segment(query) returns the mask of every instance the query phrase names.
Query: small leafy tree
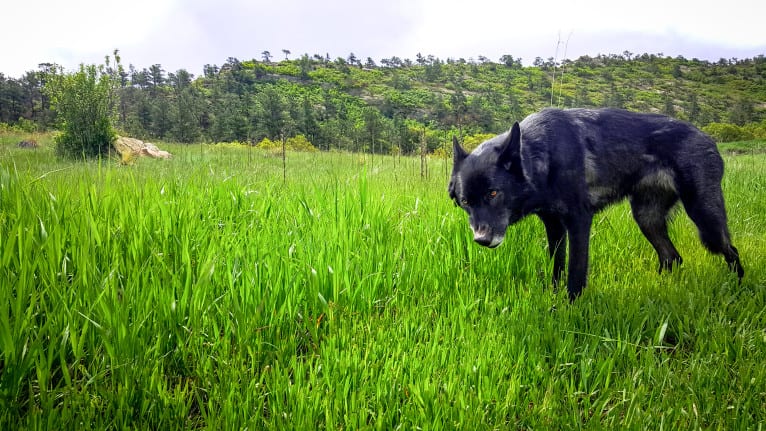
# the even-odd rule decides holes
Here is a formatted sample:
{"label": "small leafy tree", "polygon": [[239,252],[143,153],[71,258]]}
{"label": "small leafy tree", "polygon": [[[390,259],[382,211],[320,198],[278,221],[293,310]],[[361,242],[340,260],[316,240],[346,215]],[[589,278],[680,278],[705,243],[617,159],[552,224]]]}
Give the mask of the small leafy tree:
{"label": "small leafy tree", "polygon": [[73,158],[88,158],[108,154],[117,135],[111,123],[114,115],[116,86],[119,85],[118,74],[121,67],[115,50],[115,61],[118,70],[111,69],[108,56],[105,65],[80,65],[79,71],[66,75],[61,68],[50,74],[45,89],[51,100],[51,105],[56,114],[61,133],[55,138],[57,154],[62,157]]}

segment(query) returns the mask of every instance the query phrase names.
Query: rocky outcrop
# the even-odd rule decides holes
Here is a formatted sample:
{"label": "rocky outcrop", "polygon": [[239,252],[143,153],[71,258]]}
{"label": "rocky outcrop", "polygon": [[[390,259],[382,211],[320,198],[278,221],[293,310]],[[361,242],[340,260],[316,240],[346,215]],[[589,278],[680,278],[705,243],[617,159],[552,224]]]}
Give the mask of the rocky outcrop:
{"label": "rocky outcrop", "polygon": [[121,154],[123,160],[128,160],[140,156],[146,156],[156,158],[169,159],[173,155],[166,151],[159,149],[156,145],[133,138],[119,136],[115,141],[113,145],[117,152]]}
{"label": "rocky outcrop", "polygon": [[35,149],[39,147],[39,144],[34,140],[23,140],[18,143],[18,148]]}

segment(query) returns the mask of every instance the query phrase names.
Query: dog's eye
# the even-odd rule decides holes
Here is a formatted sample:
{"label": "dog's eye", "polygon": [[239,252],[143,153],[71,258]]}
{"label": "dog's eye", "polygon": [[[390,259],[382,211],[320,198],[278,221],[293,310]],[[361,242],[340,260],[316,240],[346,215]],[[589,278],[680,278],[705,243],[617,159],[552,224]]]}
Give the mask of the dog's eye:
{"label": "dog's eye", "polygon": [[491,190],[488,194],[488,198],[491,199],[495,198],[497,195],[499,193],[495,190]]}
{"label": "dog's eye", "polygon": [[460,200],[460,204],[463,206],[467,206],[468,205],[468,201],[464,198]]}

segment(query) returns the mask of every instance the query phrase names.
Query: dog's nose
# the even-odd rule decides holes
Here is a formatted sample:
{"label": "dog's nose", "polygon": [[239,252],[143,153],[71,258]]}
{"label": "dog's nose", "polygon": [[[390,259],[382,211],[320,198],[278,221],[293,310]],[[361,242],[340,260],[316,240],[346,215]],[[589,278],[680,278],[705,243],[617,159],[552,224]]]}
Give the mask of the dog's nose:
{"label": "dog's nose", "polygon": [[493,232],[489,225],[485,224],[477,226],[475,229],[472,225],[472,229],[474,234],[474,241],[479,244],[486,247],[492,248],[496,247],[502,243],[504,235],[499,235]]}
{"label": "dog's nose", "polygon": [[492,235],[490,234],[490,230],[488,225],[480,225],[473,229],[474,237],[474,241],[484,246],[488,246],[492,241]]}

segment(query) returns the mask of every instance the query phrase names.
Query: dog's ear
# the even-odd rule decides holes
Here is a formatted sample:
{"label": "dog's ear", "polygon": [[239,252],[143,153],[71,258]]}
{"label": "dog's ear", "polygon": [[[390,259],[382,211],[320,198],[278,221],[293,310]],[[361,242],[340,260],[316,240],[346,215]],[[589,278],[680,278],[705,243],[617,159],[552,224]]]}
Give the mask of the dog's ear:
{"label": "dog's ear", "polygon": [[518,122],[515,122],[509,133],[506,141],[503,145],[500,155],[497,162],[506,170],[513,172],[517,170],[521,174],[520,145],[520,128]]}
{"label": "dog's ear", "polygon": [[457,170],[457,169],[465,158],[466,158],[468,154],[460,145],[457,138],[453,134],[453,171]]}

